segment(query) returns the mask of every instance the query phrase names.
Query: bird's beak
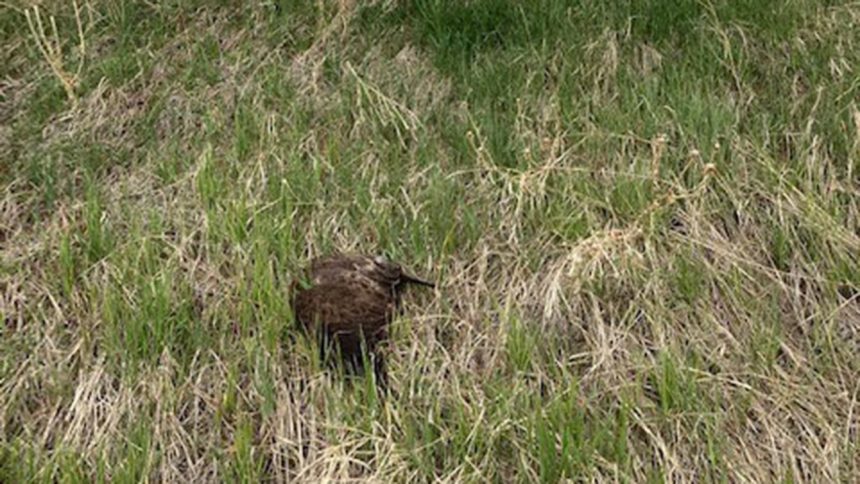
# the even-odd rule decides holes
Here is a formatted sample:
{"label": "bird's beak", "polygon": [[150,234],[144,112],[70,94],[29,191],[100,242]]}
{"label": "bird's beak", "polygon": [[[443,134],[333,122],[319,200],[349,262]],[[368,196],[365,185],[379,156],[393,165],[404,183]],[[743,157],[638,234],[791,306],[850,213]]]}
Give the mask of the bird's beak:
{"label": "bird's beak", "polygon": [[420,278],[404,271],[401,274],[401,282],[412,283],[429,287],[435,288],[435,284],[429,281]]}

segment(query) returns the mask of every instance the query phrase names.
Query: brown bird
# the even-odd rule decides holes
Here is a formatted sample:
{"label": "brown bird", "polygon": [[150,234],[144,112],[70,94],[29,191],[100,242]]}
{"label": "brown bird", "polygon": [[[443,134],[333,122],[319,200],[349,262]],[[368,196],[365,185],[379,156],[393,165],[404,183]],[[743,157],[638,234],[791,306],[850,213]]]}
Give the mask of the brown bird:
{"label": "brown bird", "polygon": [[434,288],[432,283],[405,272],[400,265],[380,256],[351,255],[338,254],[314,259],[304,273],[291,284],[291,302],[295,318],[301,327],[319,339],[321,355],[325,360],[326,350],[330,344],[339,351],[348,369],[359,370],[363,367],[362,341],[367,349],[367,355],[372,359],[378,383],[385,389],[387,381],[383,355],[377,351],[378,344],[387,338],[387,327],[400,307],[401,294],[407,284],[417,284]]}

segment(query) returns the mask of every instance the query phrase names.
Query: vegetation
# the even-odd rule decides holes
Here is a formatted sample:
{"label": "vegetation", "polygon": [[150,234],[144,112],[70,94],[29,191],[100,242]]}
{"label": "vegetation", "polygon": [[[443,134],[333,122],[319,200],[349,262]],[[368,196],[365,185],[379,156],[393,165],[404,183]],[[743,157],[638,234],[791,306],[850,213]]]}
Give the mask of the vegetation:
{"label": "vegetation", "polygon": [[[851,482],[860,479],[860,87],[860,3],[840,0],[645,0],[612,2],[547,0],[203,1],[13,1],[0,7],[0,482],[337,480],[554,482],[558,480]],[[326,371],[294,326],[285,290],[307,258],[336,249],[384,253],[440,283],[438,290],[411,293],[389,343],[391,396],[377,395],[371,382],[348,382]]]}

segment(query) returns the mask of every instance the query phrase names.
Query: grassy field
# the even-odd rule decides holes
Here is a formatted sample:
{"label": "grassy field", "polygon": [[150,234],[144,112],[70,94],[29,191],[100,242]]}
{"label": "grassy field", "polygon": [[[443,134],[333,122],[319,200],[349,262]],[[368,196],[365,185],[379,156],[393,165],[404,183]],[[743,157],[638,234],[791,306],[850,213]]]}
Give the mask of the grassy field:
{"label": "grassy field", "polygon": [[[404,1],[37,1],[5,0],[0,15],[0,482],[318,481],[322,480],[552,482],[560,480],[642,482],[858,482],[860,467],[860,2],[838,0]],[[294,327],[286,294],[290,279],[309,257],[336,250],[384,253],[440,284],[436,291],[412,291],[388,346],[392,394],[382,400],[369,380],[349,384],[320,365],[315,349]]]}

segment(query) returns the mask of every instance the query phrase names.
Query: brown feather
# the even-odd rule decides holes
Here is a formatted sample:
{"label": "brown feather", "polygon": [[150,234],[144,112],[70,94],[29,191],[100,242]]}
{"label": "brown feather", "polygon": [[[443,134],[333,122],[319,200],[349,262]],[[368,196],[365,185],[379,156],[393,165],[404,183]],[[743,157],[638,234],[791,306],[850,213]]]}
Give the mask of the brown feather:
{"label": "brown feather", "polygon": [[[381,367],[382,356],[376,352],[378,344],[387,338],[387,328],[399,307],[401,294],[407,282],[433,287],[433,283],[404,272],[400,266],[383,258],[360,255],[336,255],[313,259],[301,278],[297,278],[291,285],[291,301],[296,321],[306,330],[336,344],[343,357],[353,364],[360,364],[362,339]],[[384,383],[385,375],[376,374]]]}

